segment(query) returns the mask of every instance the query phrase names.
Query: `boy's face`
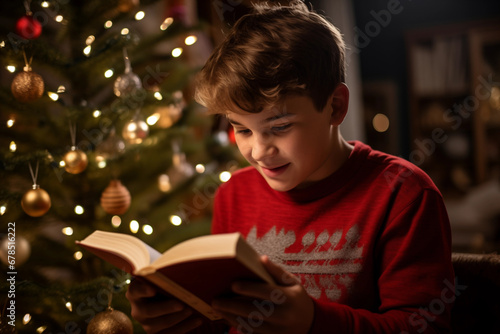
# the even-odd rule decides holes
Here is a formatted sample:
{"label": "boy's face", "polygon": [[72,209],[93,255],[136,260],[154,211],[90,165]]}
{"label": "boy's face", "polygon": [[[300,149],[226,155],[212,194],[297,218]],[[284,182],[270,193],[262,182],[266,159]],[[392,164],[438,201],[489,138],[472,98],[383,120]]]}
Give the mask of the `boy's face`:
{"label": "boy's face", "polygon": [[336,165],[333,146],[339,145],[337,128],[331,125],[331,113],[327,106],[321,113],[316,110],[311,99],[305,96],[290,96],[285,99],[281,107],[268,108],[259,113],[238,113],[232,112],[228,114],[228,120],[234,127],[237,146],[242,154],[251,165],[255,167],[268,183],[270,187],[278,191],[286,191],[299,187],[304,187],[313,182],[321,180],[333,173]]}

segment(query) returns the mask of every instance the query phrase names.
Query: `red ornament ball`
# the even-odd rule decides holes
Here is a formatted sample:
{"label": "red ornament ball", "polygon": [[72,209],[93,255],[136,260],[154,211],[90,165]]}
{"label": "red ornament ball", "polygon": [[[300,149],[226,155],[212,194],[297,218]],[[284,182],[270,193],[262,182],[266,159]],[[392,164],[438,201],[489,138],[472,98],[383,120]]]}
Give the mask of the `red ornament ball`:
{"label": "red ornament ball", "polygon": [[25,15],[18,20],[16,24],[16,33],[25,39],[34,39],[38,38],[41,34],[42,30],[42,26],[39,21],[34,18],[33,16],[29,15]]}

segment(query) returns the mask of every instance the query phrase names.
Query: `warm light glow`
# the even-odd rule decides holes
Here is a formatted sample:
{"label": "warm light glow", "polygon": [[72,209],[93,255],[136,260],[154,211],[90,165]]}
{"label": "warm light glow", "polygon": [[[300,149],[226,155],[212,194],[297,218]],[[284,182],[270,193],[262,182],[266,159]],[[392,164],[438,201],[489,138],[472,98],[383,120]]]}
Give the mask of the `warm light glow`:
{"label": "warm light glow", "polygon": [[41,326],[36,329],[36,333],[38,334],[42,334],[47,328],[48,327],[44,325],[42,326]]}
{"label": "warm light glow", "polygon": [[5,47],[5,42],[3,39],[0,43],[0,47],[2,48]]}
{"label": "warm light glow", "polygon": [[219,174],[219,179],[223,182],[227,182],[231,177],[231,173],[228,171],[224,171]]}
{"label": "warm light glow", "polygon": [[48,91],[50,92],[47,92],[47,94],[51,100],[52,99],[53,101],[57,101],[59,99],[59,95],[56,93],[52,92]]}
{"label": "warm light glow", "polygon": [[68,236],[69,236],[73,235],[73,231],[74,232],[72,228],[70,227],[66,227],[62,229],[62,233]]}
{"label": "warm light glow", "polygon": [[178,226],[182,224],[182,220],[179,216],[175,215],[171,215],[170,217],[170,221],[174,226]]}
{"label": "warm light glow", "polygon": [[87,45],[83,50],[83,54],[87,56],[89,56],[91,51],[91,45]]}
{"label": "warm light glow", "polygon": [[111,28],[113,24],[112,21],[109,20],[105,22],[104,27],[107,29]]}
{"label": "warm light glow", "polygon": [[31,315],[28,313],[23,316],[23,320],[22,321],[24,325],[28,324],[31,320]]}
{"label": "warm light glow", "polygon": [[76,251],[73,255],[74,259],[77,260],[77,261],[82,259],[83,257],[83,253],[80,251]]}
{"label": "warm light glow", "polygon": [[50,7],[49,6],[49,5],[48,1],[44,1],[41,3],[41,7],[46,8]]}
{"label": "warm light glow", "polygon": [[150,235],[153,233],[153,229],[152,226],[145,224],[147,225],[144,225],[142,229],[143,229],[143,231],[145,234]]}
{"label": "warm light glow", "polygon": [[92,44],[95,40],[95,36],[93,35],[89,35],[86,40],[86,45],[88,45]]}
{"label": "warm light glow", "polygon": [[111,223],[113,227],[118,228],[121,224],[121,219],[118,215],[114,215],[111,219]]}
{"label": "warm light glow", "polygon": [[15,120],[11,118],[12,119],[9,119],[6,123],[7,127],[9,128],[13,126],[15,122]]}
{"label": "warm light glow", "polygon": [[71,312],[72,312],[72,303],[68,301],[68,302],[65,303],[66,308]]}
{"label": "warm light glow", "polygon": [[76,205],[74,210],[76,214],[80,215],[84,213],[84,208],[80,205]]}
{"label": "warm light glow", "polygon": [[136,220],[132,220],[129,225],[130,229],[132,233],[137,233],[139,231],[139,227],[140,227],[138,222]]}
{"label": "warm light glow", "polygon": [[154,96],[156,99],[161,101],[163,98],[162,94],[160,92],[156,92],[155,91]]}
{"label": "warm light glow", "polygon": [[145,15],[144,11],[138,11],[135,15],[135,19],[138,21],[143,19],[145,16]]}
{"label": "warm light glow", "polygon": [[57,15],[54,19],[55,21],[60,23],[61,22],[62,22],[64,18],[63,17],[62,15]]}
{"label": "warm light glow", "polygon": [[166,174],[161,174],[158,179],[158,183],[160,191],[165,192],[169,192],[171,189],[171,184],[169,178],[170,177]]}
{"label": "warm light glow", "polygon": [[4,215],[6,211],[6,207],[7,208],[5,204],[3,205],[1,205],[0,208],[0,215]]}
{"label": "warm light glow", "polygon": [[16,71],[16,67],[12,65],[8,65],[7,67],[6,65],[6,68],[9,72],[14,73]]}
{"label": "warm light glow", "polygon": [[205,172],[205,166],[202,164],[197,164],[195,167],[196,173],[197,171],[200,175],[201,174]]}
{"label": "warm light glow", "polygon": [[377,132],[382,132],[380,133],[387,131],[390,123],[388,118],[386,115],[379,113],[375,115],[372,121],[372,124],[374,128]]}
{"label": "warm light glow", "polygon": [[62,160],[59,162],[59,166],[62,168],[65,167],[65,163],[64,160]]}
{"label": "warm light glow", "polygon": [[129,33],[129,29],[128,28],[124,28],[121,30],[121,34],[124,35],[130,34]]}
{"label": "warm light glow", "polygon": [[192,45],[197,42],[197,37],[193,35],[186,37],[185,40],[185,44],[188,45]]}
{"label": "warm light glow", "polygon": [[101,111],[96,109],[97,110],[94,110],[92,115],[93,115],[94,118],[98,118],[102,113]]}
{"label": "warm light glow", "polygon": [[9,145],[9,149],[11,152],[15,152],[17,150],[17,146],[15,142],[13,141],[11,141]]}
{"label": "warm light glow", "polygon": [[60,85],[57,90],[57,92],[58,94],[63,93],[64,93],[66,89],[64,85]]}
{"label": "warm light glow", "polygon": [[107,69],[109,70],[105,71],[104,76],[107,78],[109,78],[113,76],[114,74],[114,73],[113,69]]}
{"label": "warm light glow", "polygon": [[172,54],[173,57],[178,57],[182,54],[183,50],[183,49],[178,47],[178,48],[173,49],[171,54]]}
{"label": "warm light glow", "polygon": [[101,169],[105,168],[107,165],[107,164],[106,160],[100,160],[102,161],[98,161],[97,164],[98,168]]}
{"label": "warm light glow", "polygon": [[165,30],[173,23],[173,18],[169,17],[167,18],[163,21],[163,22],[160,27],[160,29],[164,31]]}
{"label": "warm light glow", "polygon": [[157,113],[155,113],[151,115],[146,119],[146,123],[151,126],[155,124],[156,124],[159,119],[160,115]]}

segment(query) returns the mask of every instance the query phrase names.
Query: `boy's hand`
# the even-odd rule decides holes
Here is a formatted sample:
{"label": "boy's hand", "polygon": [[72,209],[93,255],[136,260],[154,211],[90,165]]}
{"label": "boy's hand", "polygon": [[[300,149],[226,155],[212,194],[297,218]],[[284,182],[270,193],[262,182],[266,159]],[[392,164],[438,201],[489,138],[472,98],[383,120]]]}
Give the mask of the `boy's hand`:
{"label": "boy's hand", "polygon": [[239,295],[233,298],[219,299],[214,302],[213,307],[218,312],[234,327],[242,333],[267,334],[306,334],[311,326],[314,316],[314,306],[312,300],[295,276],[289,273],[270,261],[267,256],[262,256],[261,260],[269,273],[273,276],[278,285],[273,285],[265,283],[247,282],[240,281],[233,284],[233,291]]}
{"label": "boy's hand", "polygon": [[126,296],[131,305],[131,314],[133,318],[139,322],[148,334],[158,333],[167,334],[177,334],[186,333],[202,324],[202,320],[196,316],[192,316],[193,310],[174,298],[162,295],[157,291],[155,287],[140,279],[134,279],[129,286]]}

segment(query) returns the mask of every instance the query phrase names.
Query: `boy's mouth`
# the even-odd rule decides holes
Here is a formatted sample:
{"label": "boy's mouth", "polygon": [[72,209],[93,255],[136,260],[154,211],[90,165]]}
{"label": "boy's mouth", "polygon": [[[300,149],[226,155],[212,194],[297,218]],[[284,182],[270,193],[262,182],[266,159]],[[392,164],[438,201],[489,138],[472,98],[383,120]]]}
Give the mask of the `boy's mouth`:
{"label": "boy's mouth", "polygon": [[270,168],[261,166],[261,167],[263,174],[264,174],[269,177],[276,177],[283,173],[287,169],[290,164],[288,163],[286,164],[281,166]]}

